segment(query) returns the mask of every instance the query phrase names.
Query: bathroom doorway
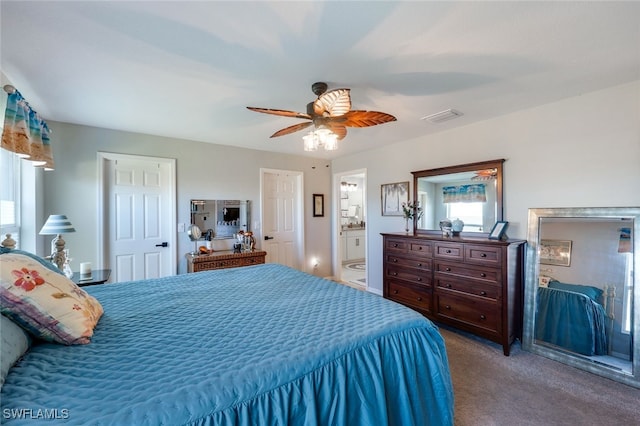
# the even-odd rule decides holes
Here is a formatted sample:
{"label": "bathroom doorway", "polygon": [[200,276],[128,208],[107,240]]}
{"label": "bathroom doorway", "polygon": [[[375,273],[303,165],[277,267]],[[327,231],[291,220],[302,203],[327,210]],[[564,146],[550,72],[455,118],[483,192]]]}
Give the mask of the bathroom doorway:
{"label": "bathroom doorway", "polygon": [[367,217],[366,204],[366,170],[358,170],[336,174],[335,180],[338,197],[337,208],[337,243],[337,262],[336,275],[339,280],[351,286],[365,290],[367,286],[367,232],[366,221]]}

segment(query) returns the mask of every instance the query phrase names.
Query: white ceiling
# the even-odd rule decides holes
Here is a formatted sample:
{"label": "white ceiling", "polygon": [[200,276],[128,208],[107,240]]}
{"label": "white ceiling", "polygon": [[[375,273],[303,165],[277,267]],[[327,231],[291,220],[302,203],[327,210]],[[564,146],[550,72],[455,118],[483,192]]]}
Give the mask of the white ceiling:
{"label": "white ceiling", "polygon": [[[0,63],[4,74],[44,118],[50,120],[301,155],[304,131],[270,140],[271,133],[301,121],[252,112],[244,107],[251,106],[305,111],[306,104],[315,98],[310,87],[313,82],[326,81],[330,88],[350,87],[354,109],[377,110],[395,115],[399,121],[362,129],[351,129],[335,153],[318,152],[312,155],[322,158],[333,158],[487,119],[564,98],[640,79],[640,2],[327,2],[218,1],[178,2],[156,1],[119,2],[91,1],[2,1],[0,5],[2,45]],[[420,120],[423,116],[451,108],[464,112],[463,117],[436,125]]]}

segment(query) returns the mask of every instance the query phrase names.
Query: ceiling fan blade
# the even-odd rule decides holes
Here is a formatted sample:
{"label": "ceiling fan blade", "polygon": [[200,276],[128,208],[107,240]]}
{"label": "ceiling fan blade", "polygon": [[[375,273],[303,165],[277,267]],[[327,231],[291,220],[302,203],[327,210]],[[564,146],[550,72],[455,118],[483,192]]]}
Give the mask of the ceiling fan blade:
{"label": "ceiling fan blade", "polygon": [[304,129],[312,125],[314,123],[310,122],[303,122],[305,123],[301,123],[291,126],[287,127],[276,132],[270,137],[272,138],[277,137],[293,133]]}
{"label": "ceiling fan blade", "polygon": [[347,134],[347,130],[345,126],[341,124],[333,123],[328,123],[327,126],[333,133],[337,136],[338,140],[342,140]]}
{"label": "ceiling fan blade", "polygon": [[393,116],[384,112],[371,111],[355,110],[349,112],[342,117],[345,120],[340,120],[339,123],[344,126],[353,127],[368,127],[398,120]]}
{"label": "ceiling fan blade", "polygon": [[329,91],[319,96],[318,98],[314,103],[314,110],[315,114],[322,116],[326,114],[331,117],[344,115],[351,110],[350,89],[341,88]]}
{"label": "ceiling fan blade", "polygon": [[297,118],[306,119],[311,119],[311,116],[309,114],[291,111],[286,110],[274,109],[263,108],[251,107],[246,108],[252,111],[281,116]]}

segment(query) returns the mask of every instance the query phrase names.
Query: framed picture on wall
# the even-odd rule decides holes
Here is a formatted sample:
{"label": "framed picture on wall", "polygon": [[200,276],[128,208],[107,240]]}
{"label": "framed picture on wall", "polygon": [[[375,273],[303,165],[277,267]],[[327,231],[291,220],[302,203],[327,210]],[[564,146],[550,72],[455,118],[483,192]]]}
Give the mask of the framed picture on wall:
{"label": "framed picture on wall", "polygon": [[405,182],[401,182],[385,184],[381,184],[381,194],[382,216],[403,216],[402,203],[408,203],[409,199],[409,181]]}
{"label": "framed picture on wall", "polygon": [[540,263],[542,264],[562,266],[570,266],[572,243],[570,240],[556,240],[540,239]]}
{"label": "framed picture on wall", "polygon": [[313,217],[323,217],[324,215],[324,195],[322,194],[313,194]]}

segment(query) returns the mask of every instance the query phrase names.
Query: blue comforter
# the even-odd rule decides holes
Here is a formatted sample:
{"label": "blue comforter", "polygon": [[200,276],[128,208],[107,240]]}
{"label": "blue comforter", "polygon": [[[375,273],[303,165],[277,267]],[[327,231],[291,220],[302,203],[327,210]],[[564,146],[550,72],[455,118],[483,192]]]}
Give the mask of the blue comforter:
{"label": "blue comforter", "polygon": [[535,334],[536,339],[588,356],[597,355],[603,355],[607,353],[607,345],[605,329],[605,322],[606,314],[602,306],[584,294],[559,289],[538,287],[538,295]]}
{"label": "blue comforter", "polygon": [[[105,313],[98,324],[91,345],[67,346],[44,343],[36,344],[18,365],[11,370],[1,392],[2,423],[32,424],[40,413],[42,423],[51,424],[46,415],[70,424],[165,425],[429,425],[453,425],[453,394],[444,342],[436,327],[420,314],[382,298],[278,265],[269,264],[141,281],[86,287],[103,305]],[[27,419],[16,419],[22,412]]]}

